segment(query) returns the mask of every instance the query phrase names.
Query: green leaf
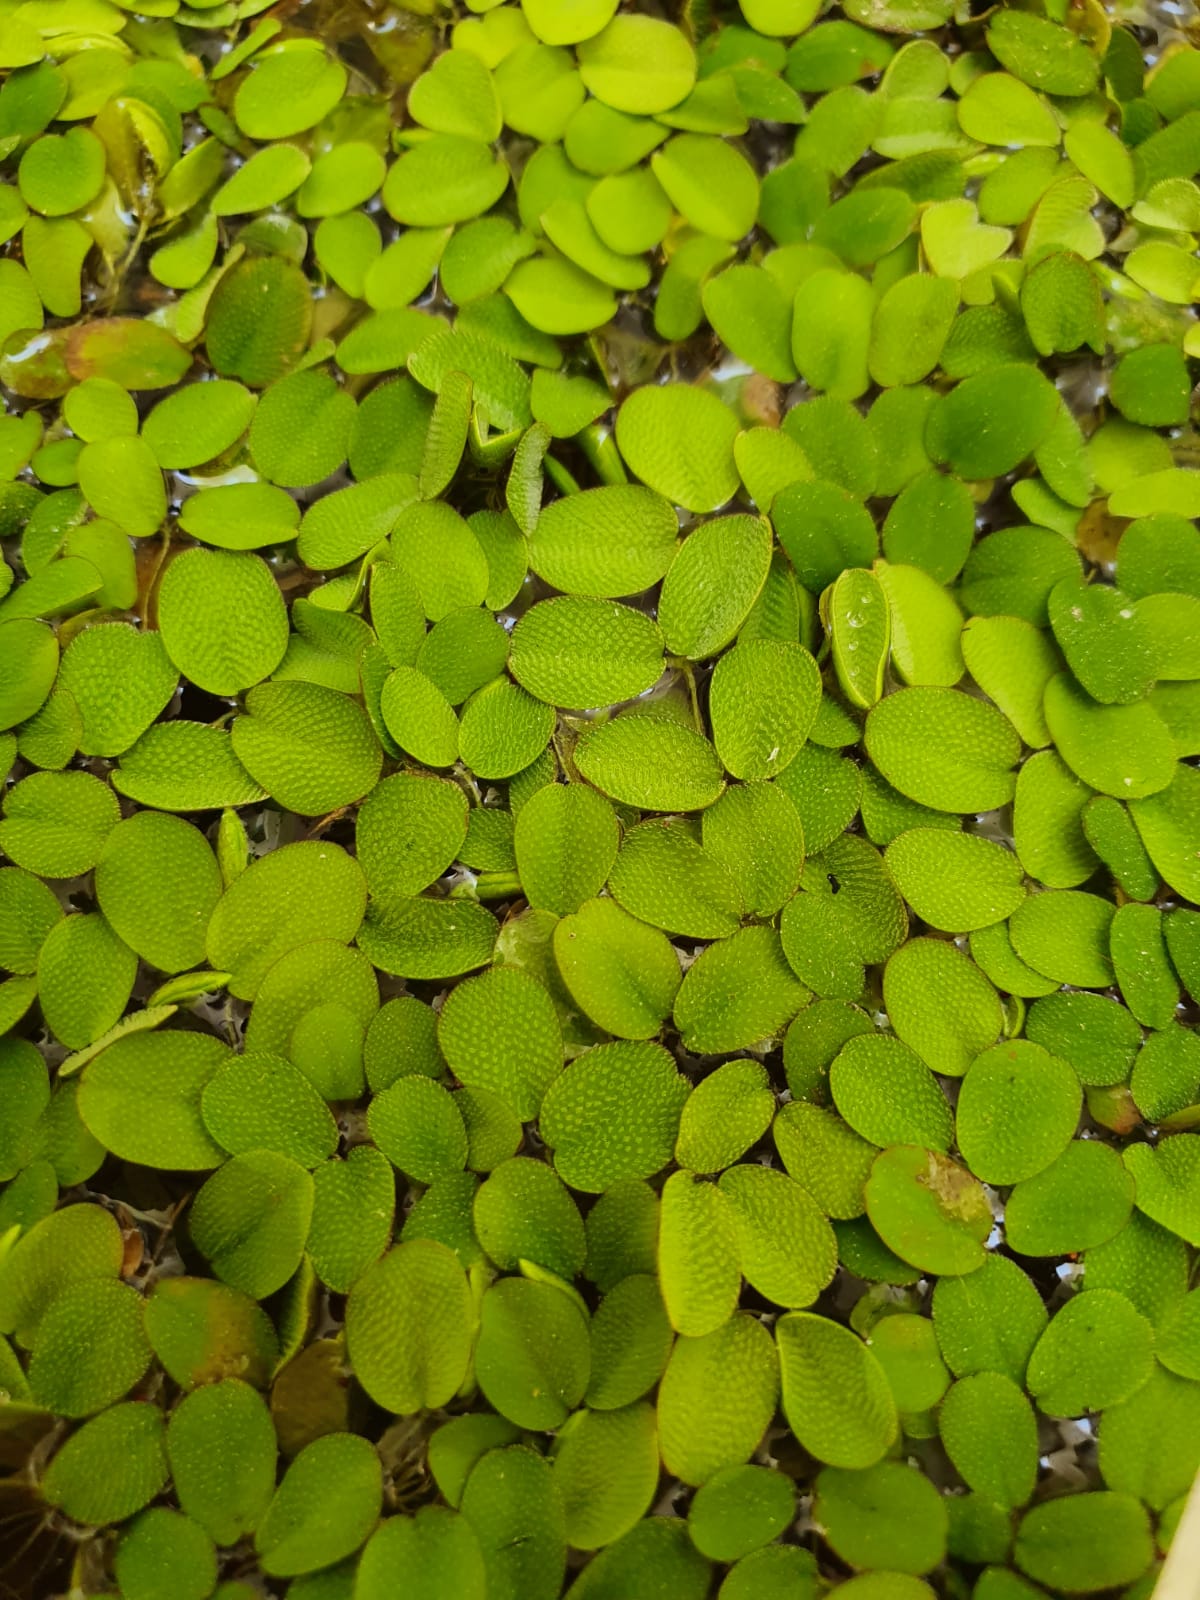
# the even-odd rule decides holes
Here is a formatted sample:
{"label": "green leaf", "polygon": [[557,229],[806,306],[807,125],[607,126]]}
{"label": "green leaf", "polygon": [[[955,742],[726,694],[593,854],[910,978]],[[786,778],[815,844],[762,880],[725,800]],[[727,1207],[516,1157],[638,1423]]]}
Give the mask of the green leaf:
{"label": "green leaf", "polygon": [[912,1413],[927,1409],[941,1399],[950,1384],[950,1374],[940,1355],[932,1322],[929,1318],[910,1313],[900,1312],[882,1317],[871,1329],[869,1344],[886,1373],[900,1411]]}
{"label": "green leaf", "polygon": [[403,1077],[372,1100],[368,1123],[375,1142],[395,1167],[422,1183],[431,1183],[450,1172],[461,1171],[467,1159],[467,1135],[453,1098],[444,1087],[419,1073]]}
{"label": "green leaf", "polygon": [[814,1515],[828,1543],[842,1559],[857,1567],[886,1567],[890,1571],[917,1574],[929,1571],[944,1559],[947,1528],[946,1504],[933,1485],[916,1470],[899,1462],[882,1462],[865,1470],[851,1471],[827,1465],[818,1476]]}
{"label": "green leaf", "polygon": [[1200,787],[1195,780],[1195,773],[1182,762],[1175,767],[1169,783],[1151,798],[1137,798],[1130,806],[1130,812],[1150,859],[1166,881],[1179,893],[1189,898],[1194,898],[1198,886],[1194,855],[1189,849],[1188,840],[1194,836],[1197,811],[1200,806]]}
{"label": "green leaf", "polygon": [[369,1539],[358,1564],[355,1587],[364,1600],[385,1600],[397,1582],[412,1586],[413,1591],[429,1596],[429,1600],[483,1600],[485,1589],[485,1568],[477,1540],[467,1520],[441,1507],[431,1506],[420,1509],[415,1516],[386,1517]]}
{"label": "green leaf", "polygon": [[519,1438],[519,1431],[504,1419],[490,1413],[469,1413],[451,1419],[436,1429],[429,1441],[430,1469],[444,1497],[457,1510],[461,1504],[462,1494],[471,1471],[487,1452],[514,1442]]}
{"label": "green leaf", "polygon": [[148,812],[136,814],[118,825],[109,835],[96,870],[96,897],[105,916],[119,936],[150,964],[166,972],[179,972],[203,961],[208,922],[223,889],[216,859],[201,833],[180,819]]}
{"label": "green leaf", "polygon": [[962,637],[963,655],[969,672],[1014,725],[1025,743],[1036,748],[1051,742],[1041,709],[1046,685],[1055,674],[1059,662],[1050,641],[1030,622],[1014,616],[973,616],[964,626]]}
{"label": "green leaf", "polygon": [[[706,281],[701,290],[703,309],[716,334],[749,366],[781,383],[793,382],[797,374],[793,358],[794,338],[791,303],[775,280],[764,268],[745,264],[730,267]],[[670,161],[674,147],[668,146],[661,160]]]}
{"label": "green leaf", "polygon": [[330,1566],[359,1548],[377,1521],[382,1501],[382,1466],[374,1447],[365,1439],[349,1433],[331,1432],[307,1445],[291,1463],[256,1530],[255,1548],[265,1572],[275,1577],[290,1577]]}
{"label": "green leaf", "polygon": [[1185,1494],[1194,1474],[1197,1449],[1194,1428],[1200,1394],[1194,1382],[1187,1382],[1159,1365],[1147,1381],[1130,1399],[1106,1409],[1101,1433],[1100,1468],[1107,1488],[1136,1497],[1160,1513],[1178,1496]]}
{"label": "green leaf", "polygon": [[409,227],[437,227],[467,221],[490,209],[508,187],[509,172],[484,140],[459,133],[440,132],[408,150],[390,167],[382,189],[383,204],[392,217]]}
{"label": "green leaf", "polygon": [[[984,1371],[963,1378],[950,1389],[940,1409],[938,1423],[942,1441],[957,1471],[970,1488],[1004,1507],[1021,1506],[1031,1498],[1037,1477],[1038,1459],[1037,1423],[1031,1405],[1016,1383],[1000,1372]],[[959,1280],[966,1289],[974,1280]]]}
{"label": "green leaf", "polygon": [[483,1553],[488,1593],[539,1600],[554,1600],[561,1590],[566,1566],[565,1521],[562,1499],[548,1462],[528,1445],[517,1444],[488,1452],[470,1474],[462,1500],[462,1513],[473,1528]]}
{"label": "green leaf", "polygon": [[1120,140],[1104,125],[1090,119],[1081,119],[1066,129],[1064,143],[1067,155],[1082,174],[1115,204],[1124,208],[1133,204],[1136,193],[1136,182],[1130,153]]}
{"label": "green leaf", "polygon": [[0,697],[0,729],[6,730],[26,720],[42,706],[54,683],[59,660],[57,639],[51,629],[41,622],[26,618],[0,623]]}
{"label": "green leaf", "polygon": [[1031,1354],[1026,1383],[1039,1409],[1048,1415],[1071,1416],[1108,1407],[1131,1397],[1147,1382],[1153,1370],[1153,1328],[1122,1294],[1096,1287],[1068,1302],[1052,1319]]}
{"label": "green leaf", "polygon": [[673,1175],[664,1187],[659,1245],[659,1278],[668,1315],[676,1331],[697,1339],[724,1325],[736,1306],[741,1280],[735,1211],[727,1196],[717,1187],[697,1181],[691,1173],[680,1172]]}
{"label": "green leaf", "polygon": [[114,788],[137,804],[164,811],[196,811],[243,805],[266,798],[266,793],[248,774],[234,755],[229,732],[196,722],[179,720],[152,725],[122,757],[120,765],[110,774]]}
{"label": "green leaf", "polygon": [[255,411],[256,402],[253,394],[239,383],[218,379],[211,382],[190,385],[176,391],[157,403],[146,417],[142,435],[163,469],[191,468],[219,456],[243,436]]}
{"label": "green leaf", "polygon": [[917,215],[913,202],[901,190],[883,187],[876,189],[861,189],[840,199],[821,214],[813,231],[814,242],[832,250],[851,267],[866,267],[901,244],[910,231]]}
{"label": "green leaf", "polygon": [[531,906],[563,916],[576,911],[604,885],[617,854],[619,828],[610,802],[582,783],[548,784],[533,795],[520,809],[513,834],[517,865],[524,895]]}
{"label": "green leaf", "polygon": [[869,364],[873,380],[887,388],[920,381],[937,365],[959,304],[959,290],[953,279],[914,274],[901,278],[889,287],[875,309],[870,337]]}
{"label": "green leaf", "polygon": [[710,715],[715,746],[726,769],[738,778],[760,780],[782,771],[796,755],[812,727],[820,699],[820,676],[813,658],[803,646],[765,640],[741,642],[721,658],[713,674],[710,689]]}
{"label": "green leaf", "polygon": [[732,787],[702,816],[702,841],[708,856],[727,867],[748,911],[765,916],[774,913],[796,891],[804,861],[804,828],[795,806],[782,789],[765,783]]}
{"label": "green leaf", "polygon": [[466,797],[456,784],[423,775],[400,773],[386,779],[374,788],[358,812],[355,850],[371,893],[378,896],[416,894],[437,880],[454,860],[466,836],[468,808]]}
{"label": "green leaf", "polygon": [[539,39],[550,45],[571,45],[593,37],[610,21],[615,9],[614,0],[569,0],[566,5],[552,4],[545,0],[526,0],[523,9],[526,20]]}
{"label": "green leaf", "polygon": [[347,455],[356,410],[353,397],[327,374],[302,370],[276,382],[265,391],[254,414],[248,443],[257,468],[272,482],[287,487],[305,487],[319,483],[340,467]]}
{"label": "green leaf", "polygon": [[546,1090],[562,1068],[561,1030],[550,998],[535,979],[513,968],[499,967],[456,988],[440,1012],[438,1042],[458,1080],[469,1087],[499,1094],[524,1121],[535,1116]]}
{"label": "green leaf", "polygon": [[206,1385],[186,1396],[170,1417],[165,1444],[175,1491],[185,1512],[221,1546],[231,1546],[256,1528],[274,1494],[277,1446],[274,1427],[264,1399],[246,1383],[235,1377]]}
{"label": "green leaf", "polygon": [[614,1042],[586,1051],[552,1082],[539,1112],[539,1133],[553,1153],[555,1169],[573,1189],[600,1194],[622,1180],[651,1177],[671,1161],[681,1117],[689,1086],[666,1051],[652,1043]]}
{"label": "green leaf", "polygon": [[464,708],[460,732],[460,752],[464,761],[478,777],[497,779],[510,778],[531,764],[549,743],[555,722],[553,708],[536,700],[519,686],[501,677],[477,691]]}
{"label": "green leaf", "polygon": [[351,1149],[344,1159],[329,1160],[314,1171],[314,1207],[308,1247],[318,1278],[336,1292],[346,1293],[365,1269],[381,1257],[391,1238],[395,1202],[393,1172],[384,1154],[366,1145]]}
{"label": "green leaf", "polygon": [[145,1373],[152,1356],[143,1328],[141,1296],[133,1289],[112,1279],[92,1278],[72,1284],[54,1297],[39,1324],[35,1351],[29,1367],[29,1384],[35,1401],[59,1415],[71,1418],[86,1417],[120,1400]]}
{"label": "green leaf", "polygon": [[810,1312],[791,1312],[775,1325],[781,1371],[783,1411],[794,1434],[809,1453],[833,1466],[862,1470],[880,1460],[896,1437],[898,1428],[896,1409],[885,1374],[871,1351],[848,1329]]}
{"label": "green leaf", "polygon": [[868,752],[885,777],[908,797],[939,811],[985,811],[1007,803],[1016,788],[1012,768],[1020,757],[1020,740],[1008,720],[993,708],[952,688],[919,687],[900,690],[885,697],[868,715],[865,738]]}
{"label": "green leaf", "polygon": [[450,767],[458,757],[460,733],[459,721],[441,689],[415,667],[400,665],[386,677],[380,700],[380,712],[387,731],[398,746],[429,766]]}
{"label": "green leaf", "polygon": [[876,1150],[833,1112],[798,1100],[780,1110],[773,1127],[773,1135],[779,1154],[790,1175],[811,1194],[823,1211],[834,1217],[846,1219],[862,1215],[865,1208],[864,1188]]}
{"label": "green leaf", "polygon": [[381,154],[367,143],[351,140],[323,152],[314,159],[312,170],[300,187],[296,202],[298,214],[304,217],[344,215],[348,207],[366,203],[380,187],[385,173],[385,165]]}
{"label": "green leaf", "polygon": [[1030,1177],[1053,1162],[1073,1136],[1081,1107],[1080,1085],[1072,1069],[1037,1045],[1019,1040],[992,1047],[974,1060],[963,1081],[956,1113],[957,1138],[965,1160],[975,1175],[992,1184],[1008,1184]]}
{"label": "green leaf", "polygon": [[153,1507],[141,1513],[121,1537],[114,1556],[113,1568],[123,1594],[137,1596],[157,1593],[160,1585],[169,1585],[175,1593],[186,1596],[212,1593],[217,1579],[217,1558],[212,1539],[202,1527],[186,1515],[166,1507]]}
{"label": "green leaf", "polygon": [[217,1281],[192,1277],[161,1279],[146,1300],[145,1327],[156,1356],[174,1381],[187,1391],[231,1377],[239,1377],[256,1387],[265,1389],[278,1362],[279,1348],[274,1326],[252,1298]]}
{"label": "green leaf", "polygon": [[984,144],[1035,146],[1057,146],[1061,132],[1049,107],[1028,85],[1006,73],[986,73],[974,79],[959,102],[958,115],[963,132]]}
{"label": "green leaf", "polygon": [[554,1460],[554,1473],[563,1497],[568,1542],[575,1548],[591,1549],[610,1544],[629,1530],[649,1508],[657,1486],[660,1471],[654,1410],[644,1403],[616,1411],[582,1411],[563,1428]]}
{"label": "green leaf", "polygon": [[[569,335],[589,332],[609,322],[617,310],[617,298],[606,285],[568,260],[552,257],[533,257],[518,264],[505,282],[505,292],[528,325],[548,334]],[[608,265],[608,253],[600,246],[604,259],[596,265]],[[590,224],[583,218],[584,226],[590,231]]]}
{"label": "green leaf", "polygon": [[83,722],[78,746],[83,755],[119,756],[129,749],[159,716],[175,690],[178,679],[159,632],[136,629],[122,622],[89,626],[75,636],[63,656],[56,686],[72,695]]}
{"label": "green leaf", "polygon": [[620,484],[588,490],[555,500],[542,511],[530,536],[529,557],[531,566],[543,579],[568,593],[613,597],[641,592],[664,575],[676,550],[678,528],[668,502],[652,489]]}
{"label": "green leaf", "polygon": [[718,509],[736,493],[738,481],[732,445],[739,428],[735,417],[713,393],[683,384],[639,388],[621,405],[616,424],[617,443],[629,467],[647,486],[691,511],[706,512]]}
{"label": "green leaf", "polygon": [[309,286],[297,265],[278,256],[256,256],[243,258],[221,277],[209,305],[206,333],[207,352],[214,369],[225,378],[236,378],[253,388],[265,388],[292,368],[307,346],[313,319],[313,307]]}
{"label": "green leaf", "polygon": [[1197,1203],[1197,1147],[1193,1136],[1183,1133],[1164,1138],[1154,1149],[1149,1146],[1131,1147],[1125,1156],[1125,1175],[1135,1184],[1138,1209],[1166,1229],[1191,1242],[1200,1234],[1200,1210]]}
{"label": "green leaf", "polygon": [[1006,1208],[1005,1231],[1011,1248],[1027,1256],[1057,1255],[1091,1248],[1113,1238],[1129,1218],[1133,1206],[1134,1180],[1112,1148],[1092,1141],[1073,1141],[1047,1169],[1015,1186]]}
{"label": "green leaf", "polygon": [[322,1098],[297,1066],[282,1058],[264,1054],[245,1054],[223,1062],[204,1085],[201,1094],[201,1111],[207,1133],[231,1154],[274,1150],[311,1169],[332,1154],[337,1142],[336,1125]]}
{"label": "green leaf", "polygon": [[801,880],[801,890],[785,908],[781,923],[784,952],[793,971],[817,992],[830,997],[857,1000],[863,989],[865,961],[884,961],[902,941],[907,927],[907,915],[901,898],[880,856],[867,841],[847,835],[826,846],[818,855],[810,857]]}
{"label": "green leaf", "polygon": [[94,1527],[122,1521],[139,1511],[160,1493],[168,1479],[162,1413],[154,1406],[127,1401],[95,1416],[69,1437],[51,1462],[40,1485],[42,1497],[74,1520]]}
{"label": "green leaf", "polygon": [[767,1329],[748,1313],[736,1312],[717,1328],[703,1337],[677,1339],[659,1388],[658,1411],[660,1447],[665,1468],[686,1483],[699,1487],[723,1469],[748,1461],[776,1410],[779,1394],[779,1358]]}
{"label": "green leaf", "polygon": [[217,1278],[259,1300],[282,1288],[299,1266],[310,1224],[313,1192],[311,1175],[293,1159],[271,1150],[255,1150],[235,1155],[202,1186],[190,1210],[190,1228],[193,1242],[210,1264]]}
{"label": "green leaf", "polygon": [[[810,1552],[793,1545],[771,1544],[740,1559],[725,1577],[720,1593],[720,1600],[783,1600],[790,1594],[805,1596],[814,1593],[818,1579],[815,1559]],[[906,1581],[923,1591],[928,1589],[917,1580],[896,1576],[891,1579],[893,1585]],[[851,1582],[860,1584],[873,1579],[876,1575],[868,1574]],[[913,1600],[928,1600],[928,1592],[915,1596]]]}
{"label": "green leaf", "polygon": [[689,1509],[688,1524],[694,1544],[709,1559],[732,1562],[767,1544],[786,1528],[795,1513],[795,1493],[792,1484],[783,1476],[757,1466],[734,1466],[714,1476],[697,1492]]}
{"label": "green leaf", "polygon": [[1154,681],[1156,644],[1149,623],[1122,591],[1101,586],[1084,586],[1065,578],[1052,590],[1049,599],[1050,622],[1058,644],[1076,678],[1092,698],[1105,704],[1125,704],[1142,699]]}
{"label": "green leaf", "polygon": [[50,1101],[50,1086],[45,1065],[38,1051],[25,1040],[10,1039],[0,1044],[0,1081],[4,1089],[4,1108],[0,1123],[0,1171],[7,1183],[28,1165],[33,1156],[35,1132],[39,1121]]}
{"label": "green leaf", "polygon": [[765,519],[733,515],[702,523],[691,531],[666,572],[658,608],[658,618],[668,649],[695,661],[717,653],[734,638],[767,580],[771,551],[771,530]]}
{"label": "green leaf", "polygon": [[460,704],[502,672],[508,657],[509,637],[484,607],[464,607],[450,612],[422,637],[416,657],[419,670],[439,688],[452,705]]}
{"label": "green leaf", "polygon": [[121,1018],[132,992],[137,963],[134,953],[121,941],[101,914],[93,913],[66,917],[51,931],[38,957],[38,984],[44,1018],[51,1031],[72,1050],[79,1050],[97,1040]]}
{"label": "green leaf", "polygon": [[1013,1556],[1019,1568],[1034,1580],[1057,1587],[1066,1586],[1071,1593],[1087,1593],[1128,1583],[1139,1578],[1154,1558],[1147,1511],[1131,1496],[1109,1491],[1095,1491],[1043,1503],[1025,1514],[1017,1532]]}
{"label": "green leaf", "polygon": [[251,549],[288,541],[295,537],[300,521],[300,511],[290,496],[266,483],[234,483],[200,490],[185,501],[179,515],[180,526],[202,542],[231,550]]}
{"label": "green leaf", "polygon": [[709,946],[686,974],[675,1001],[675,1020],[685,1047],[695,1052],[724,1053],[750,1047],[775,1035],[811,997],[810,991],[798,980],[786,959],[778,934],[769,926],[744,927],[728,939]]}
{"label": "green leaf", "polygon": [[586,1399],[593,1410],[606,1411],[626,1406],[646,1394],[662,1377],[675,1340],[655,1277],[636,1273],[620,1279],[602,1299],[591,1320],[591,1373]]}
{"label": "green leaf", "polygon": [[1078,555],[1062,537],[1044,528],[1020,527],[1002,530],[984,537],[972,550],[966,562],[961,598],[968,611],[990,617],[1009,615],[1043,627],[1048,619],[1048,598],[1056,582],[1065,577],[1077,577],[1081,569]]}
{"label": "green leaf", "polygon": [[498,932],[496,920],[485,908],[466,900],[440,900],[418,897],[395,897],[372,902],[358,935],[359,948],[378,969],[395,975],[416,978],[453,977],[490,963]]}
{"label": "green leaf", "polygon": [[731,1203],[742,1271],[752,1287],[769,1300],[789,1308],[812,1304],[832,1279],[837,1267],[837,1248],[833,1230],[807,1191],[785,1174],[753,1164],[742,1164],[728,1168],[719,1179],[719,1188]]}
{"label": "green leaf", "polygon": [[508,1271],[530,1262],[568,1282],[581,1270],[585,1249],[583,1225],[573,1198],[550,1166],[527,1157],[515,1157],[498,1165],[477,1192],[474,1205],[474,1220],[481,1244],[498,1267]]}
{"label": "green leaf", "polygon": [[988,479],[1011,470],[1036,450],[1050,431],[1058,403],[1056,391],[1036,369],[1020,364],[998,366],[990,372],[967,378],[931,409],[924,439],[934,461],[947,463],[956,474],[969,479]]}
{"label": "green leaf", "polygon": [[847,1041],[830,1067],[830,1088],[837,1109],[855,1131],[878,1146],[923,1144],[940,1151],[949,1147],[953,1123],[952,1114],[939,1085],[914,1052],[897,1039],[879,1034],[865,1034]]}
{"label": "green leaf", "polygon": [[330,60],[316,41],[306,42],[301,47],[281,45],[259,55],[247,77],[239,85],[234,107],[238,127],[251,138],[262,140],[286,138],[315,125],[340,99],[347,79],[341,64]]}
{"label": "green leaf", "polygon": [[870,564],[878,550],[878,538],[871,518],[853,495],[835,483],[820,480],[790,484],[777,495],[770,509],[780,543],[790,559],[802,584],[814,593],[826,588],[846,569]]}
{"label": "green leaf", "polygon": [[471,1318],[467,1280],[451,1251],[433,1241],[417,1239],[400,1244],[365,1270],[352,1287],[346,1308],[347,1347],[360,1383],[378,1404],[400,1416],[448,1403],[466,1377],[472,1341]]}
{"label": "green leaf", "polygon": [[229,1058],[229,1050],[220,1040],[197,1033],[140,1033],[117,1039],[88,1063],[80,1080],[79,1111],[87,1128],[108,1149],[126,1159],[151,1167],[186,1170],[204,1170],[220,1165],[225,1153],[207,1131],[200,1111],[203,1088]]}
{"label": "green leaf", "polygon": [[279,803],[309,816],[322,815],[365,795],[376,785],[383,756],[364,709],[349,697],[315,683],[294,681],[259,684],[246,698],[245,714],[235,719],[231,730],[234,750],[243,765]]}
{"label": "green leaf", "polygon": [[716,751],[706,738],[679,724],[644,712],[624,715],[606,723],[591,723],[581,734],[575,748],[575,762],[581,774],[610,798],[650,811],[698,811],[717,800],[724,787]]}
{"label": "green leaf", "polygon": [[685,35],[667,23],[645,15],[625,15],[614,17],[600,32],[586,39],[577,53],[584,85],[598,100],[618,111],[648,116],[669,109],[685,97],[695,83],[696,63],[693,49]]}
{"label": "green leaf", "polygon": [[1019,906],[1025,897],[1021,864],[1015,854],[992,840],[968,834],[946,834],[944,830],[916,828],[900,835],[886,849],[885,861],[903,895],[917,915],[936,929],[959,933],[1004,919]]}
{"label": "green leaf", "polygon": [[431,68],[417,79],[410,90],[411,114],[417,123],[434,131],[473,137],[489,143],[499,138],[502,125],[500,107],[491,74],[480,59],[467,51],[452,50],[436,58]]}
{"label": "green leaf", "polygon": [[965,1277],[940,1279],[933,1296],[933,1321],[939,1344],[950,1369],[961,1379],[977,1373],[1000,1373],[1022,1388],[1029,1357],[1048,1320],[1038,1290],[1016,1263],[1004,1256],[989,1253],[979,1270]]}
{"label": "green leaf", "polygon": [[1028,84],[1049,94],[1072,96],[1087,94],[1096,84],[1099,73],[1099,62],[1085,41],[1061,25],[1031,14],[1003,13],[992,19],[987,30],[988,46],[1004,67]]}
{"label": "green leaf", "polygon": [[1200,1087],[1200,1063],[1195,1050],[1200,1041],[1195,1035],[1174,1022],[1173,1017],[1165,1023],[1162,1031],[1149,1034],[1138,1054],[1130,1084],[1130,1090],[1138,1107],[1147,1118],[1158,1121],[1184,1111],[1195,1102],[1197,1091]]}
{"label": "green leaf", "polygon": [[657,681],[663,669],[662,636],[656,623],[633,609],[607,601],[564,596],[535,604],[518,622],[511,637],[511,671],[519,683],[538,699],[560,706],[592,706],[635,698]]}
{"label": "green leaf", "polygon": [[38,953],[46,937],[64,914],[52,890],[30,873],[11,867],[0,869],[0,966],[10,973],[32,973],[36,968]]}
{"label": "green leaf", "polygon": [[315,840],[282,847],[258,859],[227,887],[208,924],[207,953],[214,968],[231,971],[230,992],[252,1000],[269,968],[289,951],[318,937],[349,943],[361,926],[366,899],[366,884],[360,867],[340,847]]}
{"label": "green leaf", "polygon": [[494,1408],[521,1428],[541,1430],[561,1428],[586,1391],[590,1366],[587,1321],[574,1299],[554,1285],[520,1278],[506,1278],[493,1285],[482,1298],[478,1344],[475,1353],[475,1372],[483,1394]]}
{"label": "green leaf", "polygon": [[693,1088],[683,1109],[675,1155],[680,1166],[697,1173],[716,1173],[728,1167],[756,1143],[770,1124],[776,1106],[765,1071],[756,1061],[731,1061],[718,1068]]}
{"label": "green leaf", "polygon": [[655,1035],[674,1002],[681,981],[678,959],[664,935],[629,916],[612,899],[585,900],[577,913],[563,918],[555,927],[553,937],[554,957],[565,985],[585,1014],[619,1037],[641,1039]]}
{"label": "green leaf", "polygon": [[900,1258],[925,1271],[947,1276],[970,1273],[981,1265],[984,1258],[982,1246],[993,1228],[993,1219],[985,1191],[965,1169],[942,1154],[910,1144],[893,1146],[876,1157],[865,1191],[868,1217],[883,1240]]}
{"label": "green leaf", "polygon": [[1036,970],[1052,978],[1084,988],[1105,988],[1113,979],[1108,946],[1113,907],[1098,896],[1074,890],[1058,890],[1030,897],[1011,916],[1010,931],[1017,954]]}
{"label": "green leaf", "polygon": [[1098,995],[1072,993],[1049,995],[1031,1006],[1025,1030],[1028,1038],[1070,1064],[1084,1086],[1105,1086],[1122,1083],[1128,1078],[1141,1042],[1141,1032],[1132,1016],[1122,1006]]}
{"label": "green leaf", "polygon": [[804,283],[802,295],[798,293],[791,330],[791,354],[800,373],[811,388],[824,391],[837,398],[851,400],[864,393],[869,383],[868,365],[874,298],[869,286],[861,278],[836,266],[815,271]]}
{"label": "green leaf", "polygon": [[339,490],[314,503],[305,513],[299,537],[298,551],[304,563],[318,570],[331,570],[357,559],[389,533],[400,515],[417,497],[417,482],[413,475],[397,471],[385,472]]}

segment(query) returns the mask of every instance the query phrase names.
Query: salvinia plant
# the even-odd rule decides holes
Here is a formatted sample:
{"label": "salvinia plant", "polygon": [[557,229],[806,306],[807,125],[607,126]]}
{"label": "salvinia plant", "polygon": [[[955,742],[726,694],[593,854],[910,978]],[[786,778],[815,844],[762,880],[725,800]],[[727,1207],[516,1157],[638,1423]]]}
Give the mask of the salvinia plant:
{"label": "salvinia plant", "polygon": [[1194,20],[1084,0],[981,6],[944,0],[490,0],[276,4],[229,0],[0,0],[0,1473],[0,1594],[7,1600],[558,1600],[1025,1600],[1106,1592],[1147,1600],[1166,1561],[1186,1570],[1184,1502],[1200,1461],[1200,645],[1200,442],[1192,424],[1200,276],[1200,63]]}

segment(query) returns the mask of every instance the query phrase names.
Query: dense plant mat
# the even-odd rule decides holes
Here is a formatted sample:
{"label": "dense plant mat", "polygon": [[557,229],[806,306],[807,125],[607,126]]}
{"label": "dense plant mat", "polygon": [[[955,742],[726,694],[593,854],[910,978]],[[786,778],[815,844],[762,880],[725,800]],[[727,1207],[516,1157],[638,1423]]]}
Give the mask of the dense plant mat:
{"label": "dense plant mat", "polygon": [[1185,36],[1088,1],[953,12],[950,0],[751,0],[618,8],[617,0],[471,0],[472,9],[0,0],[0,381],[0,853],[0,1594],[166,1600],[705,1600],[947,1600],[1151,1592],[1200,1457],[1200,1038],[1200,469],[1191,418],[1200,217],[1200,56]]}

